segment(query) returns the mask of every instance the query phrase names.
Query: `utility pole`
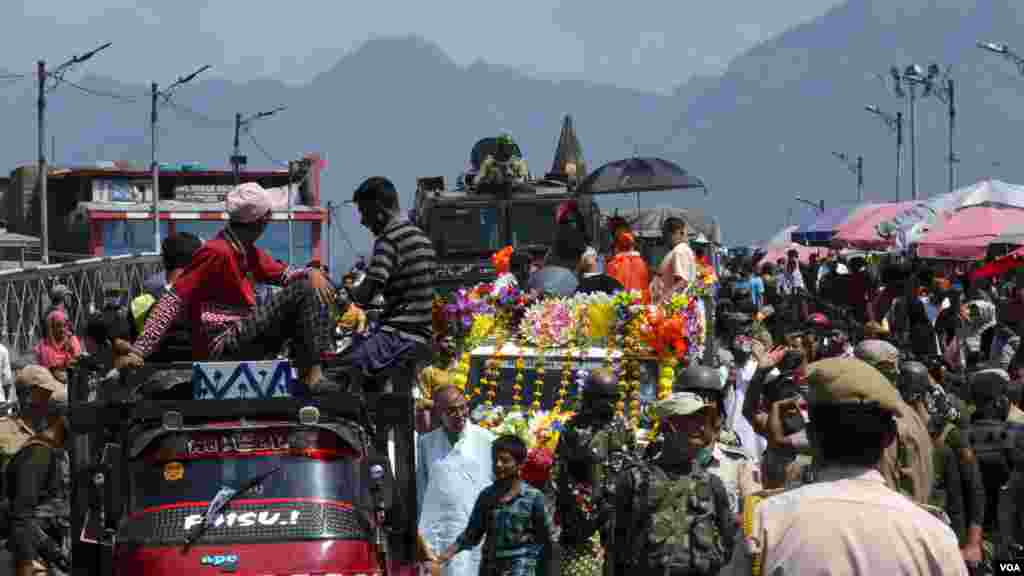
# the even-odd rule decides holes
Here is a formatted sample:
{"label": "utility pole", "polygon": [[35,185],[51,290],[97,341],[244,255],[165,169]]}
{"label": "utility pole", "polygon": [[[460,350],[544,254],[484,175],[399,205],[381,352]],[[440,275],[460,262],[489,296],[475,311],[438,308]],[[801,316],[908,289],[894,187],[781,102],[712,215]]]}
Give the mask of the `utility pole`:
{"label": "utility pole", "polygon": [[160,219],[159,202],[160,198],[159,177],[158,142],[158,99],[163,98],[165,102],[169,101],[173,90],[193,80],[200,74],[212,66],[206,65],[187,76],[180,77],[163,91],[158,90],[158,84],[154,82],[151,86],[152,92],[151,124],[152,162],[151,168],[152,172],[152,204],[154,228],[154,251],[160,253]]}
{"label": "utility pole", "polygon": [[949,159],[949,192],[953,192],[957,185],[957,180],[956,165],[958,161],[954,152],[954,135],[956,111],[955,107],[954,86],[954,80],[951,78],[947,78],[946,93],[948,100],[948,106],[949,126],[948,135],[949,139],[948,143]]}
{"label": "utility pole", "polygon": [[48,169],[45,151],[46,137],[46,78],[52,76],[59,81],[63,80],[63,75],[74,66],[88,60],[113,44],[108,42],[91,51],[72,58],[62,64],[51,72],[47,72],[45,60],[39,60],[37,64],[38,82],[37,120],[38,126],[38,176],[40,200],[40,223],[41,259],[43,264],[49,264],[48,203]]}
{"label": "utility pole", "polygon": [[292,195],[293,185],[292,181],[294,170],[295,162],[290,160],[288,163],[288,185],[287,189],[288,197],[288,252],[289,266],[294,266],[294,232],[293,209],[293,202]]}
{"label": "utility pole", "polygon": [[858,203],[863,202],[863,157],[858,155],[857,161],[857,165],[856,169],[857,175],[857,191]]}
{"label": "utility pole", "polygon": [[334,253],[333,246],[332,223],[333,219],[333,202],[328,200],[327,207],[327,233],[328,237],[327,250],[327,264],[329,271],[329,275],[335,272],[333,257]]}
{"label": "utility pole", "polygon": [[903,112],[898,112],[896,116],[897,149],[896,160],[896,200],[898,203],[901,199],[901,188],[903,153]]}
{"label": "utility pole", "polygon": [[240,113],[236,113],[235,118],[233,149],[233,153],[231,158],[231,162],[233,169],[234,183],[237,187],[240,183],[240,165],[247,163],[247,159],[240,155],[240,143],[239,138],[242,118]]}
{"label": "utility pole", "polygon": [[158,144],[158,98],[160,94],[158,88],[158,84],[154,82],[151,85],[151,167],[152,189],[152,203],[154,227],[154,252],[160,253],[160,224],[159,201],[160,190],[159,179]]}
{"label": "utility pole", "polygon": [[847,154],[838,152],[831,153],[838,159],[856,176],[857,184],[857,199],[858,203],[863,202],[863,157],[859,155],[855,161],[851,161],[850,157]]}
{"label": "utility pole", "polygon": [[896,135],[896,201],[900,202],[901,196],[902,163],[903,153],[903,115],[900,111],[894,116],[882,110],[877,106],[873,105],[869,105],[864,108],[869,112],[879,117]]}
{"label": "utility pole", "polygon": [[240,166],[247,164],[247,156],[241,155],[240,148],[240,133],[243,129],[247,130],[254,121],[272,116],[288,108],[280,106],[271,110],[254,114],[244,119],[240,113],[236,113],[235,118],[234,143],[234,150],[231,161],[233,167],[234,181],[236,186],[240,184]]}
{"label": "utility pole", "polygon": [[47,161],[45,153],[45,120],[46,98],[46,62],[41,60],[37,62],[38,72],[38,104],[37,108],[38,118],[38,176],[40,199],[40,223],[41,245],[41,259],[43,264],[49,264],[48,208],[47,187],[48,174]]}

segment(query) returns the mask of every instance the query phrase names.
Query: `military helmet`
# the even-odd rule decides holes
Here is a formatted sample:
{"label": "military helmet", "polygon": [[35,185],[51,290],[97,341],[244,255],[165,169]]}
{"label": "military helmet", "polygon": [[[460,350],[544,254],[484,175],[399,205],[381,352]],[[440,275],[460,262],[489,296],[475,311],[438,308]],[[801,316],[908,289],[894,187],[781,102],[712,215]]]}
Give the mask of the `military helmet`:
{"label": "military helmet", "polygon": [[1005,395],[1010,378],[1008,373],[1004,370],[997,368],[992,368],[979,371],[970,375],[969,380],[969,387],[971,395],[976,403],[981,403],[987,400],[995,400]]}
{"label": "military helmet", "polygon": [[928,390],[931,385],[930,376],[927,366],[920,362],[912,361],[902,363],[897,380],[897,386],[901,395],[906,402],[912,402],[921,397]]}
{"label": "military helmet", "polygon": [[673,388],[673,392],[692,391],[703,391],[721,393],[724,386],[719,371],[711,367],[699,365],[692,365],[683,370],[676,378]]}

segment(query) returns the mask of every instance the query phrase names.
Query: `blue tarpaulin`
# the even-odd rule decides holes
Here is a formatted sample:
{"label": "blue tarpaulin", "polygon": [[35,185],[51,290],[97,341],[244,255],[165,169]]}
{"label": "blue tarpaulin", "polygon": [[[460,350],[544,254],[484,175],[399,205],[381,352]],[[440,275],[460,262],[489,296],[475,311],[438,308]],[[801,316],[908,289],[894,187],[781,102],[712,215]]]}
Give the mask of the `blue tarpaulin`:
{"label": "blue tarpaulin", "polygon": [[856,205],[838,206],[810,216],[806,221],[800,223],[791,235],[792,242],[813,246],[821,246],[828,245],[837,232],[837,229],[857,212],[868,205],[867,204]]}

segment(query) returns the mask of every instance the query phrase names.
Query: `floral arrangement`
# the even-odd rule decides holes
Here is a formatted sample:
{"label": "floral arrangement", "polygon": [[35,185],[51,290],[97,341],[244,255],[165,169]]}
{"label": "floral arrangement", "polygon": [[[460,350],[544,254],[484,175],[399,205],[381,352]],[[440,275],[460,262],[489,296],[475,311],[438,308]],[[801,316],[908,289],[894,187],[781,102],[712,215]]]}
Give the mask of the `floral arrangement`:
{"label": "floral arrangement", "polygon": [[[697,281],[661,305],[646,304],[640,291],[576,295],[570,298],[538,297],[520,290],[511,274],[502,274],[496,282],[459,290],[446,301],[435,301],[434,313],[435,333],[458,342],[459,357],[451,381],[473,398],[483,399],[480,408],[490,411],[480,416],[482,422],[500,422],[501,431],[529,436],[531,418],[547,413],[540,411],[544,390],[546,355],[556,348],[562,360],[561,378],[554,401],[554,414],[564,414],[574,383],[578,394],[587,375],[580,366],[580,351],[588,346],[607,349],[604,359],[607,368],[617,375],[621,393],[617,408],[638,426],[641,420],[640,386],[643,360],[655,358],[659,363],[657,397],[670,395],[677,368],[703,356],[707,336],[703,297],[713,293],[717,280],[712,267],[701,262]],[[478,384],[468,386],[472,350],[483,344],[493,345],[494,351],[486,360]],[[503,358],[508,341],[533,351],[535,377],[528,376],[526,356]],[[494,405],[499,387],[511,384],[513,405],[507,414]],[[492,258],[502,268],[511,254],[507,247]],[[514,368],[515,374],[510,384],[503,381],[502,368]]]}

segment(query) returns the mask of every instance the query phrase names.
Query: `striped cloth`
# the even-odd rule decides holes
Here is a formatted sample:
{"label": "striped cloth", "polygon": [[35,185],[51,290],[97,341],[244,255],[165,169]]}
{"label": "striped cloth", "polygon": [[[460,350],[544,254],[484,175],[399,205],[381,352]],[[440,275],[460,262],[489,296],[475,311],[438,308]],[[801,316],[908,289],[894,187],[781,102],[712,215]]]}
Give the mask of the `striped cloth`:
{"label": "striped cloth", "polygon": [[367,276],[382,284],[385,308],[380,320],[382,330],[396,333],[403,338],[427,345],[432,341],[432,312],[434,293],[434,282],[437,265],[436,253],[430,240],[421,229],[403,218],[398,218],[386,227],[377,239]]}

